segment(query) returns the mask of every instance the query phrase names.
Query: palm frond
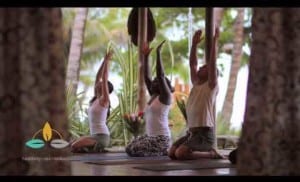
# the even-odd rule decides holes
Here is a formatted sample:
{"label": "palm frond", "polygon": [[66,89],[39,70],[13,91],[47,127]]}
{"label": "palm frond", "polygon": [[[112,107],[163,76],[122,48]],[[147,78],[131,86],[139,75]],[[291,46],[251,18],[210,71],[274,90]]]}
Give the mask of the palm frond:
{"label": "palm frond", "polygon": [[83,92],[79,93],[74,96],[73,94],[72,96],[72,87],[70,86],[69,85],[66,89],[66,106],[67,110],[68,122],[70,123],[70,127],[69,132],[70,132],[72,137],[75,138],[77,138],[84,135],[88,135],[89,131],[89,127],[87,118],[86,114],[83,109],[79,103],[83,96]]}
{"label": "palm frond", "polygon": [[181,112],[185,120],[186,121],[187,121],[186,106],[186,101],[183,99],[178,99],[176,96],[176,101],[177,105]]}

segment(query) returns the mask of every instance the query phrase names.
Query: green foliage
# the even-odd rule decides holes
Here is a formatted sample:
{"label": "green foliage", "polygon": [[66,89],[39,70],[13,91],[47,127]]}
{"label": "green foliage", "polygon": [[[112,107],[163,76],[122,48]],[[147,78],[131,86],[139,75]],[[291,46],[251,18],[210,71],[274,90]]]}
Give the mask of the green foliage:
{"label": "green foliage", "polygon": [[113,146],[123,146],[125,145],[126,133],[124,125],[123,121],[120,118],[122,117],[120,113],[120,106],[115,107],[117,108],[112,109],[112,111],[108,119],[107,124],[110,131],[111,142],[110,145]]}
{"label": "green foliage", "polygon": [[225,70],[224,64],[221,63],[217,65],[219,73],[219,76],[222,77],[223,77],[224,70]]}
{"label": "green foliage", "polygon": [[[162,39],[169,40],[172,46],[174,61],[174,67],[165,66],[165,72],[168,74],[177,74],[182,77],[185,82],[188,82],[189,77],[188,70],[188,66],[182,66],[186,64],[189,55],[188,50],[188,34],[189,36],[188,27],[188,8],[151,8],[156,22],[158,33],[155,39],[160,42]],[[193,26],[194,30],[200,28],[204,28],[194,22],[202,22],[205,17],[205,8],[192,8],[193,16],[193,22],[194,20]],[[180,40],[172,40],[167,33],[169,31],[175,29],[183,31],[183,36],[178,39]],[[169,56],[165,51],[165,54],[162,50],[162,60],[164,60],[164,65],[171,65]],[[204,44],[203,41],[199,47],[199,50],[204,48]],[[199,56],[202,57],[201,53]]]}
{"label": "green foliage", "polygon": [[88,75],[84,74],[80,74],[80,81],[85,85],[93,85],[94,84],[94,80]]}
{"label": "green foliage", "polygon": [[112,47],[114,52],[114,57],[116,60],[116,62],[121,70],[120,74],[123,80],[121,87],[121,89],[117,95],[118,96],[119,104],[113,111],[114,115],[114,118],[109,117],[108,122],[108,126],[111,132],[112,145],[126,145],[130,141],[133,136],[128,130],[125,120],[123,116],[132,113],[136,113],[137,107],[137,78],[138,74],[137,69],[138,69],[137,64],[137,56],[136,52],[137,52],[134,48],[132,44],[128,44],[128,52],[121,52],[118,46],[111,42]]}
{"label": "green foliage", "polygon": [[229,135],[240,136],[240,134],[241,130],[237,130],[233,128],[231,128],[230,123],[226,122],[222,119],[222,117],[221,113],[218,113],[217,118],[217,124],[216,122],[217,129],[216,127],[217,131],[216,130],[217,135]]}
{"label": "green foliage", "polygon": [[180,101],[177,97],[176,100],[177,105],[181,112],[185,120],[186,122],[187,120],[186,105],[186,101],[182,99]]}
{"label": "green foliage", "polygon": [[241,64],[240,67],[244,67],[244,66],[248,65],[249,60],[250,56],[245,53],[243,53],[242,56],[241,60]]}
{"label": "green foliage", "polygon": [[69,51],[71,40],[71,36],[75,14],[76,14],[73,8],[62,8],[63,20],[63,32],[64,50],[64,57],[67,62],[68,59]]}
{"label": "green foliage", "polygon": [[170,126],[171,124],[172,140],[174,141],[176,140],[183,135],[186,129],[187,118],[186,113],[186,107],[187,95],[183,94],[185,93],[178,92],[176,92],[174,93],[176,102],[176,107],[174,104],[169,114]]}
{"label": "green foliage", "polygon": [[123,117],[123,118],[125,122],[126,129],[136,138],[139,136],[143,135],[145,132],[145,122],[143,118],[143,112],[139,112],[137,115],[136,113],[126,114]]}
{"label": "green foliage", "polygon": [[[182,66],[184,63],[188,64],[187,56],[187,46],[188,48],[187,38],[186,40],[178,41],[169,41],[169,43],[171,46],[171,50],[168,51],[172,53],[172,55],[171,59],[169,54],[162,52],[162,60],[164,60],[165,70],[166,73],[169,74],[177,74],[186,82],[188,82],[189,76],[188,67],[186,66]],[[169,67],[171,61],[169,60],[173,60],[173,66]],[[186,50],[185,54],[183,51],[183,50]]]}
{"label": "green foliage", "polygon": [[72,138],[78,138],[81,136],[88,135],[89,133],[89,127],[86,112],[85,113],[82,107],[79,103],[79,101],[82,97],[82,94],[84,93],[80,93],[75,96],[71,94],[71,87],[67,87],[66,92],[66,105],[68,117],[68,123],[69,121],[71,127],[70,128],[69,130],[71,134]]}
{"label": "green foliage", "polygon": [[[128,38],[126,27],[124,23],[127,19],[129,12],[130,8],[89,8],[88,17],[86,22],[82,54],[81,63],[81,70],[89,69],[98,61],[104,56],[105,49],[110,40],[115,42],[125,48]],[[62,8],[63,20],[63,28],[64,34],[63,34],[66,51],[65,52],[65,57],[68,58],[68,52],[72,30],[74,18],[75,18],[75,8]]]}
{"label": "green foliage", "polygon": [[183,135],[186,128],[186,123],[185,119],[180,110],[178,106],[174,104],[169,113],[169,124],[171,132],[172,140],[172,141],[176,141],[177,139]]}

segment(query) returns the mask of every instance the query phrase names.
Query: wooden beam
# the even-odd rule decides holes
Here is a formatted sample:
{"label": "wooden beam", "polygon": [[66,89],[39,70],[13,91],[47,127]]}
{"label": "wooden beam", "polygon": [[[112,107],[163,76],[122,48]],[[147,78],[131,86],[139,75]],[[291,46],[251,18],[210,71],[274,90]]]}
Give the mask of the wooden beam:
{"label": "wooden beam", "polygon": [[[205,62],[208,63],[210,59],[210,54],[212,47],[214,31],[214,8],[206,8],[205,13],[206,13],[205,16]],[[215,123],[214,132],[214,148],[217,149],[217,137],[216,133],[217,129],[217,123]],[[214,110],[216,110],[216,102],[213,107],[214,107]],[[215,112],[215,117],[216,117],[216,113]],[[216,118],[215,119],[216,122]]]}
{"label": "wooden beam", "polygon": [[214,17],[213,8],[206,8],[205,11],[206,15],[205,13],[205,61],[207,64],[210,59],[210,53],[212,45],[213,36],[214,26]]}
{"label": "wooden beam", "polygon": [[139,62],[138,80],[138,104],[138,111],[143,111],[146,105],[146,100],[145,93],[146,87],[145,89],[144,78],[143,66],[144,58],[142,53],[143,43],[148,41],[147,40],[147,8],[138,8],[138,57]]}

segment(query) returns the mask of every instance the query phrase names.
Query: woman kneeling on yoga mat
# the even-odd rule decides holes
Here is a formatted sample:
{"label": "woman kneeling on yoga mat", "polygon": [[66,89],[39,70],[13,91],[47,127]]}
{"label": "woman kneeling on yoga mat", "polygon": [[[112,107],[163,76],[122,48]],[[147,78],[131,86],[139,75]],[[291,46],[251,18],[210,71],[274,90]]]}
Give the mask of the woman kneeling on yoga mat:
{"label": "woman kneeling on yoga mat", "polygon": [[171,142],[171,135],[170,130],[168,124],[168,116],[172,100],[172,94],[171,94],[174,90],[171,85],[170,81],[165,77],[164,71],[160,56],[160,51],[162,46],[165,41],[163,41],[157,48],[156,74],[158,74],[154,80],[151,80],[149,70],[148,57],[152,49],[153,48],[149,48],[148,44],[145,44],[143,50],[145,64],[144,65],[144,74],[146,86],[149,93],[151,97],[144,111],[144,116],[146,124],[146,135],[138,137],[128,144],[126,148],[126,153],[130,156],[140,157],[153,156],[160,156],[167,155],[167,151],[170,146]]}
{"label": "woman kneeling on yoga mat", "polygon": [[78,139],[74,142],[71,145],[72,152],[105,152],[104,148],[108,146],[110,142],[110,133],[108,128],[106,124],[109,114],[110,104],[109,95],[113,90],[113,86],[108,80],[108,62],[112,56],[112,52],[110,49],[106,54],[103,62],[97,74],[95,83],[94,88],[94,94],[95,96],[91,99],[89,108],[88,109],[89,127],[91,136],[84,136]]}

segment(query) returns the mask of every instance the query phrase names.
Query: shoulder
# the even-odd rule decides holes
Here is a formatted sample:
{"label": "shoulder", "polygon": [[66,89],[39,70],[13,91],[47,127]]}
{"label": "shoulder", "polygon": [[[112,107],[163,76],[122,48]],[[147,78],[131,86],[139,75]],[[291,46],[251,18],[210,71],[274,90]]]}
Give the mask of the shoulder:
{"label": "shoulder", "polygon": [[218,88],[218,80],[214,80],[216,81],[208,81],[208,87],[212,90],[214,90]]}
{"label": "shoulder", "polygon": [[219,90],[219,85],[217,81],[214,85],[212,85],[208,84],[208,88],[213,92],[217,93]]}

